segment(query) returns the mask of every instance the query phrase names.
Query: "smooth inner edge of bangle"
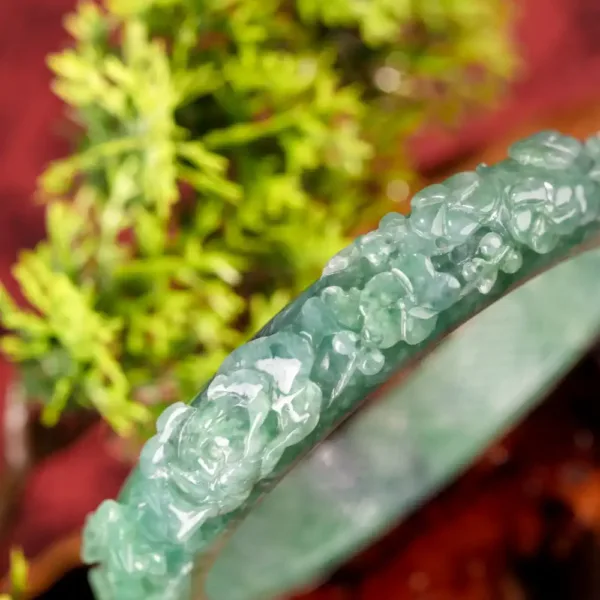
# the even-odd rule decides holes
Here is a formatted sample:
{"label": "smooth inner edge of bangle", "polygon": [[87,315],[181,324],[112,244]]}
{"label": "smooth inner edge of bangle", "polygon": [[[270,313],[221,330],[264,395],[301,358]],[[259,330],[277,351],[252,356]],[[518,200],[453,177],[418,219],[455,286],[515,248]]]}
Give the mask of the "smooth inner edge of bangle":
{"label": "smooth inner edge of bangle", "polygon": [[591,251],[553,269],[506,296],[449,336],[401,385],[392,388],[321,444],[256,506],[229,539],[208,575],[206,589],[209,600],[266,600],[319,579],[400,520],[464,469],[487,444],[534,406],[555,383],[574,365],[600,333],[600,251]]}

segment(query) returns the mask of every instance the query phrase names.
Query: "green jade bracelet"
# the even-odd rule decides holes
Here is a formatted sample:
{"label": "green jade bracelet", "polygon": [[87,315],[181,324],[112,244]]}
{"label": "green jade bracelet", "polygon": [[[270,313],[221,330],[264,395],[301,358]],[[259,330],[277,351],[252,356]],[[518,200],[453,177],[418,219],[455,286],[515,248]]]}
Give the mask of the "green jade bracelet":
{"label": "green jade bracelet", "polygon": [[[233,352],[191,404],[175,403],[159,417],[156,435],[148,441],[118,501],[106,500],[85,524],[83,559],[94,566],[89,575],[98,600],[266,600],[325,574],[404,515],[462,467],[571,365],[600,332],[600,252],[580,253],[598,246],[600,230],[600,134],[582,142],[549,130],[512,145],[505,161],[451,177],[414,195],[411,215],[387,214],[376,230],[360,237],[328,262],[321,278],[281,312],[250,341]],[[368,395],[435,345],[440,339],[518,285],[573,254],[582,254],[505,297],[498,307],[521,294],[492,319],[495,306],[478,317],[487,326],[469,331],[470,322],[438,346],[406,383],[383,401],[374,403],[329,436]]]}

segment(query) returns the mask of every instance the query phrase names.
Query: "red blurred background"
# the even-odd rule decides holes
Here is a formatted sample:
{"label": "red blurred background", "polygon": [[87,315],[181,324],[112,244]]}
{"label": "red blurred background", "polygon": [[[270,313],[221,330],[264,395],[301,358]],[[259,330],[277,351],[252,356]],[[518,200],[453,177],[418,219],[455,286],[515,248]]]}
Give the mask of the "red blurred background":
{"label": "red blurred background", "polygon": [[[600,128],[600,14],[599,0],[521,0],[516,33],[523,59],[522,71],[501,105],[487,113],[476,116],[457,131],[424,131],[414,142],[414,160],[420,171],[432,179],[448,169],[489,156],[517,133],[553,124],[585,132]],[[73,5],[72,0],[4,0],[0,9],[0,79],[3,91],[0,100],[0,277],[11,286],[9,271],[18,249],[34,245],[43,234],[42,209],[32,201],[36,178],[48,161],[68,152],[62,104],[50,92],[50,74],[44,63],[45,55],[68,42],[61,24],[62,17]],[[103,499],[116,494],[128,468],[109,455],[102,443],[103,431],[96,426],[72,446],[48,459],[28,478],[27,489],[9,538],[1,541],[0,567],[6,568],[10,545],[20,545],[33,558],[61,537],[80,528],[85,515]],[[343,584],[334,579],[329,586],[309,597],[333,600],[348,598],[400,600],[413,597],[443,600],[448,596],[427,594],[429,578],[418,567],[419,558],[429,555],[435,539],[446,548],[452,546],[453,532],[443,514],[431,516],[437,528],[434,538],[416,535],[415,528],[424,527],[422,519],[409,531],[392,535],[395,542],[384,541],[385,565],[379,551],[377,568],[364,569],[370,554],[338,576],[351,582]],[[463,525],[477,528],[491,540],[498,536],[498,514],[515,480],[490,494],[477,496],[480,506],[496,506],[486,512],[474,506]],[[455,572],[455,577],[484,581],[494,576],[478,563],[464,559],[465,573]],[[484,583],[468,597],[465,589],[456,597],[483,600],[505,597],[492,595]],[[9,366],[0,361],[0,409],[11,373]],[[544,435],[550,435],[552,416],[565,407],[550,410]],[[439,554],[422,559],[429,564],[445,561]],[[451,492],[459,499],[470,492],[464,487]],[[514,543],[528,544],[527,538]]]}

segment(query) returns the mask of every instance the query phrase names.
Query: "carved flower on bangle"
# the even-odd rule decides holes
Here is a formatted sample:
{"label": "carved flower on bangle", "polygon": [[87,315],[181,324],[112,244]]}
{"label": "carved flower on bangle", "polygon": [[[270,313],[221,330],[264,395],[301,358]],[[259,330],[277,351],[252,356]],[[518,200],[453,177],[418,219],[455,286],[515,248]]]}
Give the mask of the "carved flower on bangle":
{"label": "carved flower on bangle", "polygon": [[114,500],[105,500],[94,513],[87,518],[85,529],[85,535],[82,550],[82,557],[87,563],[92,564],[103,561],[107,556],[109,552],[109,542],[113,539],[120,540],[125,538],[124,525],[127,521],[123,516],[124,507]]}
{"label": "carved flower on bangle", "polygon": [[398,247],[392,235],[380,230],[374,230],[357,238],[352,244],[342,250],[330,259],[323,271],[323,276],[329,275],[343,271],[358,263],[362,258],[374,269],[378,271],[384,268],[389,258]]}
{"label": "carved flower on bangle", "polygon": [[354,242],[343,249],[331,258],[323,269],[322,276],[326,276],[341,272],[349,268],[356,260],[360,258],[360,252],[355,242]]}
{"label": "carved flower on bangle", "polygon": [[509,157],[522,165],[551,170],[566,170],[576,165],[582,158],[582,144],[576,139],[570,136],[563,135],[555,131],[544,131],[512,144],[508,151]]}
{"label": "carved flower on bangle", "polygon": [[436,184],[428,187],[415,195],[411,203],[412,211],[410,218],[412,229],[420,236],[433,242],[435,246],[427,254],[443,253],[464,242],[483,224],[493,215],[499,202],[499,198],[492,186],[487,184],[476,172],[467,172],[452,177],[442,184]]}
{"label": "carved flower on bangle", "polygon": [[[263,426],[266,418],[266,412],[257,411],[253,413],[236,395],[232,394],[213,400],[208,400],[199,407],[186,406],[179,403],[170,407],[156,436],[145,445],[140,465],[152,477],[166,479],[177,497],[185,505],[198,508],[196,519],[200,521],[237,508],[247,497],[260,472],[261,454],[270,439]],[[166,432],[171,426],[169,417],[177,420],[177,431],[165,436]]]}
{"label": "carved flower on bangle", "polygon": [[208,403],[204,410],[198,411],[187,422],[181,433],[182,441],[179,445],[171,465],[170,478],[187,499],[192,501],[204,509],[207,517],[230,511],[241,505],[248,496],[259,475],[260,465],[260,450],[266,446],[267,438],[262,435],[260,424],[252,431],[253,424],[246,408],[239,406],[234,407],[222,399],[217,403]]}
{"label": "carved flower on bangle", "polygon": [[[378,373],[383,367],[385,363],[385,358],[379,349],[372,344],[366,343],[359,335],[352,331],[344,330],[337,333],[333,338],[332,343],[334,351],[343,356],[352,357],[351,366],[351,370],[357,368],[363,375],[372,376]],[[348,375],[352,374],[349,371]]]}
{"label": "carved flower on bangle", "polygon": [[430,258],[420,255],[399,258],[392,266],[392,270],[375,276],[367,283],[361,295],[360,309],[364,317],[363,334],[369,342],[382,349],[390,348],[402,340],[411,345],[420,343],[432,333],[437,321],[437,315],[456,301],[460,292],[460,283],[453,276],[435,271]]}
{"label": "carved flower on bangle", "polygon": [[577,226],[581,225],[584,214],[587,210],[586,189],[580,185],[572,186],[559,182],[554,185],[536,177],[529,177],[517,183],[511,188],[508,199],[510,211],[507,225],[510,232],[518,241],[527,245],[540,254],[548,253],[555,248],[561,236],[572,232]]}
{"label": "carved flower on bangle", "polygon": [[[136,575],[140,577],[155,576],[159,577],[166,575],[167,567],[165,558],[161,553],[153,552],[147,542],[140,540],[134,535],[135,529],[135,519],[127,508],[113,500],[107,500],[101,504],[96,513],[87,520],[82,554],[85,561],[90,564],[107,561],[112,568],[112,572],[126,573],[128,578]],[[102,568],[97,577],[103,577]],[[131,586],[131,578],[128,585]]]}
{"label": "carved flower on bangle", "polygon": [[479,242],[475,255],[461,264],[460,273],[463,278],[470,286],[475,287],[483,294],[489,293],[493,287],[501,270],[507,273],[516,273],[522,265],[522,255],[498,233],[490,231],[485,234]]}

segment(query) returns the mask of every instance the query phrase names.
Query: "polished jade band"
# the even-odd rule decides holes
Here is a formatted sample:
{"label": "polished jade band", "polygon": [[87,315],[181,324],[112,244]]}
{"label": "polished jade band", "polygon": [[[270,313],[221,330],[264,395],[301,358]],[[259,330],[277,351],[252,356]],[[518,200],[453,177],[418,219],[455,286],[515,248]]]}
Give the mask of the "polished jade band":
{"label": "polished jade band", "polygon": [[600,231],[600,136],[595,136],[584,142],[553,132],[544,132],[511,146],[507,161],[457,175],[414,196],[411,216],[387,215],[376,230],[361,237],[330,261],[321,278],[263,328],[254,339],[229,355],[216,375],[189,405],[177,403],[164,412],[157,424],[158,434],[144,446],[139,467],[129,480],[118,502],[106,501],[89,520],[85,529],[83,559],[96,566],[90,574],[98,600],[186,600],[191,597],[195,567],[220,538],[244,517],[259,496],[270,490],[297,459],[326,437],[369,393],[440,337],[533,274],[594,240]]}

